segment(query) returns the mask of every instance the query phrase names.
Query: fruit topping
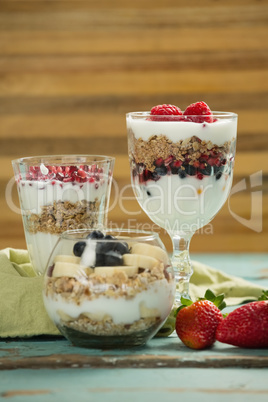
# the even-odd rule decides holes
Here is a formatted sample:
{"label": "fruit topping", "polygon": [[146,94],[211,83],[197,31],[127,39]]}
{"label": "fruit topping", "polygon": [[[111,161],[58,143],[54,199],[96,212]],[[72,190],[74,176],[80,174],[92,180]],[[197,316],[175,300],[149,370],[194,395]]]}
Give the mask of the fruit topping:
{"label": "fruit topping", "polygon": [[74,277],[85,276],[89,273],[84,270],[88,268],[86,267],[76,263],[67,262],[61,261],[56,261],[54,267],[52,274],[53,277],[63,277],[61,276]]}
{"label": "fruit topping", "polygon": [[221,342],[244,348],[268,348],[268,300],[262,300],[249,303],[237,308],[226,316],[222,322],[219,325],[216,332],[216,339]]}
{"label": "fruit topping", "polygon": [[78,257],[82,257],[81,256],[83,253],[86,246],[86,242],[84,241],[78,241],[80,242],[76,242],[73,249],[73,254]]}
{"label": "fruit topping", "polygon": [[87,237],[86,241],[80,241],[75,244],[73,248],[73,252],[75,256],[81,257],[81,263],[88,267],[109,266],[119,266],[123,265],[123,255],[130,252],[127,242],[120,242],[114,237],[110,235],[104,235],[100,230],[93,230]]}
{"label": "fruit topping", "polygon": [[182,116],[182,112],[181,109],[176,106],[168,104],[161,104],[163,105],[158,105],[153,107],[150,112],[151,117],[150,118],[151,120],[158,121],[169,121],[180,120],[180,118],[172,117],[175,116]]}
{"label": "fruit topping", "polygon": [[225,302],[223,301],[224,295],[215,296],[213,292],[208,289],[205,295],[206,299],[199,299],[193,303],[192,301],[184,298],[181,299],[182,303],[178,310],[175,328],[178,336],[187,347],[194,349],[203,349],[211,346],[216,341],[216,331],[218,326],[223,319],[223,316],[220,310],[226,306]]}
{"label": "fruit topping", "polygon": [[202,102],[197,102],[189,105],[185,110],[183,114],[185,116],[187,116],[187,120],[198,123],[205,123],[203,122],[212,123],[213,121],[213,117],[212,112],[209,107],[205,102],[201,101]]}
{"label": "fruit topping", "polygon": [[45,166],[42,162],[39,166],[30,166],[28,171],[26,175],[26,179],[32,181],[47,181],[52,180],[52,184],[55,185],[56,184],[55,180],[60,181],[66,183],[71,183],[78,182],[76,183],[95,182],[99,182],[103,175],[103,169],[98,167],[97,165],[62,166]]}
{"label": "fruit topping", "polygon": [[133,254],[138,254],[152,257],[157,260],[163,262],[164,265],[169,264],[169,259],[167,253],[161,248],[160,247],[144,243],[135,243],[132,248],[132,250],[131,250]]}
{"label": "fruit topping", "polygon": [[159,261],[155,258],[150,256],[151,255],[131,254],[127,254],[123,255],[123,261],[124,265],[131,266],[136,266],[136,267],[150,270],[159,265]]}

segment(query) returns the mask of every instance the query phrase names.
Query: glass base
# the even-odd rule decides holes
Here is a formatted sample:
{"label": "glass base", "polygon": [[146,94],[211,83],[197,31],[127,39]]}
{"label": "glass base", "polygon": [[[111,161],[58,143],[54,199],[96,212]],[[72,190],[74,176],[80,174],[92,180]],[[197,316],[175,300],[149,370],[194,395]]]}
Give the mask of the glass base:
{"label": "glass base", "polygon": [[141,331],[134,332],[128,335],[95,335],[83,332],[64,326],[57,326],[60,331],[74,346],[86,348],[109,349],[122,349],[132,347],[142,346],[156,334],[160,326],[159,323],[151,327]]}

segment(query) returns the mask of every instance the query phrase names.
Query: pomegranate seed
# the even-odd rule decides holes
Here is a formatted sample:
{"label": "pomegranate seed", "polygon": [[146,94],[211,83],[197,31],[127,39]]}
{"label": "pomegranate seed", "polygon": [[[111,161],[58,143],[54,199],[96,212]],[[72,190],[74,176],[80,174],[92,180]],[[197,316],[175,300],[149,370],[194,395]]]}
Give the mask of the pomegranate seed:
{"label": "pomegranate seed", "polygon": [[62,181],[66,183],[71,182],[73,182],[75,180],[71,177],[65,177],[65,179],[64,177]]}
{"label": "pomegranate seed", "polygon": [[197,178],[200,180],[202,180],[204,176],[201,172],[198,172],[197,174]]}
{"label": "pomegranate seed", "polygon": [[202,154],[200,157],[201,160],[207,161],[209,158],[209,156],[205,154]]}
{"label": "pomegranate seed", "polygon": [[63,171],[62,167],[60,166],[59,165],[56,169],[56,170],[58,173],[62,173]]}
{"label": "pomegranate seed", "polygon": [[89,183],[94,183],[95,181],[96,180],[92,177],[91,176],[88,180]]}
{"label": "pomegranate seed", "polygon": [[95,187],[96,190],[97,188],[98,190],[99,186],[96,182]]}
{"label": "pomegranate seed", "polygon": [[56,175],[56,179],[60,181],[63,181],[64,177],[65,176],[61,173],[57,173]]}
{"label": "pomegranate seed", "polygon": [[78,170],[76,166],[70,166],[69,169],[68,174],[71,175],[75,172],[77,172],[77,170]]}
{"label": "pomegranate seed", "polygon": [[218,158],[216,158],[215,163],[216,166],[219,167],[221,166],[221,160]]}
{"label": "pomegranate seed", "polygon": [[211,166],[214,166],[216,163],[216,158],[210,157],[207,162],[209,162],[207,163]]}
{"label": "pomegranate seed", "polygon": [[173,161],[174,157],[171,155],[167,158],[166,158],[164,162],[165,166],[167,166]]}
{"label": "pomegranate seed", "polygon": [[56,183],[56,181],[54,180],[50,183],[53,185],[57,184]]}
{"label": "pomegranate seed", "polygon": [[84,178],[88,175],[87,174],[84,170],[80,169],[79,168],[78,172],[77,172],[80,177]]}
{"label": "pomegranate seed", "polygon": [[200,162],[198,161],[194,161],[193,164],[194,167],[198,168],[200,166]]}
{"label": "pomegranate seed", "polygon": [[154,166],[160,167],[164,162],[163,158],[159,157],[161,158],[156,159],[154,163],[156,165]]}
{"label": "pomegranate seed", "polygon": [[178,168],[182,166],[182,161],[181,160],[177,160],[172,163],[172,167],[177,168]]}

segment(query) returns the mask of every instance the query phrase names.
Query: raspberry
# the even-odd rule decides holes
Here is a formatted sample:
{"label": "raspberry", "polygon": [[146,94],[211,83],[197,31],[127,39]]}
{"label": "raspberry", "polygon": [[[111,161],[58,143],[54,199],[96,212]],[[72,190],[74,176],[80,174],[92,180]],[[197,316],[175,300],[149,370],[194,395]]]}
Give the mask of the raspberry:
{"label": "raspberry", "polygon": [[[169,121],[180,120],[180,118],[168,117],[169,116],[182,116],[182,112],[181,109],[176,106],[168,104],[164,104],[162,105],[158,105],[153,107],[150,112],[151,116],[155,116],[150,120],[159,121]],[[162,116],[166,116],[167,117],[162,117]]]}
{"label": "raspberry", "polygon": [[188,116],[188,120],[189,119],[194,122],[201,123],[205,122],[210,123],[214,122],[213,121],[213,116],[211,111],[209,107],[205,102],[201,101],[202,102],[197,102],[192,104],[188,106],[184,112],[184,115]]}

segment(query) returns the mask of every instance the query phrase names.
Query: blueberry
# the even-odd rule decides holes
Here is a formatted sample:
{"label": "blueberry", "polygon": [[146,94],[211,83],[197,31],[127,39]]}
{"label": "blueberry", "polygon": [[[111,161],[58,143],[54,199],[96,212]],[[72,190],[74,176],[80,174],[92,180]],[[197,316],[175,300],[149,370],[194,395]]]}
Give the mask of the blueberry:
{"label": "blueberry", "polygon": [[101,239],[105,236],[104,235],[102,232],[98,230],[95,230],[91,232],[87,237],[89,239]]}
{"label": "blueberry", "polygon": [[109,252],[105,254],[104,259],[104,265],[107,266],[118,266],[123,265],[123,260],[122,255],[115,251],[109,251]]}
{"label": "blueberry", "polygon": [[217,172],[215,176],[216,180],[219,180],[221,178],[222,174],[221,172]]}
{"label": "blueberry", "polygon": [[185,176],[187,175],[185,170],[183,169],[179,169],[178,173],[179,177],[183,179],[183,178],[187,177]]}
{"label": "blueberry", "polygon": [[112,240],[116,238],[111,235],[105,235],[104,238],[106,240]]}
{"label": "blueberry", "polygon": [[100,240],[96,242],[96,262],[95,266],[111,266],[122,265],[123,263],[122,255],[130,252],[127,242],[122,242],[114,241],[117,239],[111,235],[104,235]]}
{"label": "blueberry", "polygon": [[196,174],[196,170],[198,170],[192,165],[187,165],[185,168],[187,174],[191,176],[194,176]]}
{"label": "blueberry", "polygon": [[118,252],[122,255],[125,254],[130,253],[130,251],[127,243],[125,242],[120,242],[116,243],[114,250]]}
{"label": "blueberry", "polygon": [[160,175],[156,173],[158,172],[155,171],[153,173],[152,171],[151,178],[153,181],[158,181],[160,179]]}
{"label": "blueberry", "polygon": [[95,266],[104,266],[105,264],[105,256],[104,254],[96,253],[96,259]]}
{"label": "blueberry", "polygon": [[205,175],[211,175],[211,167],[208,163],[204,169],[200,169],[200,172]]}
{"label": "blueberry", "polygon": [[80,241],[76,243],[75,244],[73,248],[73,252],[75,256],[81,257],[86,246],[86,242],[82,241]]}
{"label": "blueberry", "polygon": [[111,241],[113,240],[107,240],[109,241],[105,241],[97,242],[96,249],[96,253],[103,254],[105,254],[110,251],[113,251],[115,247],[116,242]]}
{"label": "blueberry", "polygon": [[161,167],[156,167],[155,170],[156,173],[161,176],[165,176],[167,173],[167,168],[164,166],[159,166]]}

